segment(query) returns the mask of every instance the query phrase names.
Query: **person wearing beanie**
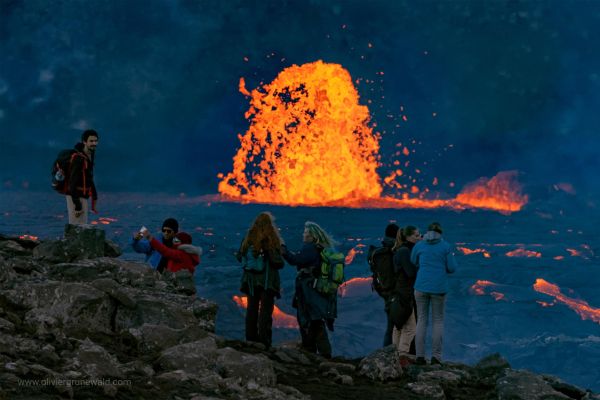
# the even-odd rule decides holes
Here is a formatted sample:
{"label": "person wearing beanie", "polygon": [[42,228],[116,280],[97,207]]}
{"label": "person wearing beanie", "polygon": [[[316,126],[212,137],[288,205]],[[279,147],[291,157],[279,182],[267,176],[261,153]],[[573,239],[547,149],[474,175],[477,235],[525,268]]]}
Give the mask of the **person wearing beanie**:
{"label": "person wearing beanie", "polygon": [[418,315],[415,341],[417,364],[425,364],[425,340],[430,307],[432,315],[432,351],[431,364],[441,364],[444,322],[445,296],[448,291],[448,274],[454,273],[457,267],[452,246],[442,238],[442,228],[439,223],[434,222],[429,225],[428,230],[421,241],[414,246],[410,257],[412,262],[417,268],[417,274],[414,286],[414,292]]}
{"label": "person wearing beanie", "polygon": [[167,260],[167,270],[171,272],[176,272],[182,270],[188,270],[193,276],[195,267],[200,263],[200,257],[202,253],[202,247],[192,246],[192,236],[185,232],[178,232],[173,239],[173,247],[171,248],[167,247],[158,240],[152,237],[148,230],[144,232],[145,239],[149,241],[152,248],[160,253],[163,258]]}
{"label": "person wearing beanie", "polygon": [[393,320],[390,316],[390,306],[393,295],[394,278],[393,249],[399,227],[396,223],[391,223],[386,226],[382,242],[382,246],[378,247],[371,245],[368,252],[368,262],[373,273],[373,287],[378,294],[384,299],[384,310],[386,314],[387,324],[383,342],[384,347],[392,344],[392,338],[394,325]]}
{"label": "person wearing beanie", "polygon": [[[168,261],[157,251],[151,246],[149,241],[144,238],[144,234],[141,230],[134,234],[131,245],[135,252],[145,254],[146,258],[145,261],[149,263],[151,267],[161,273],[166,269]],[[168,218],[164,220],[158,239],[162,244],[168,248],[172,248],[175,235],[179,232],[179,225],[177,220],[173,218]]]}

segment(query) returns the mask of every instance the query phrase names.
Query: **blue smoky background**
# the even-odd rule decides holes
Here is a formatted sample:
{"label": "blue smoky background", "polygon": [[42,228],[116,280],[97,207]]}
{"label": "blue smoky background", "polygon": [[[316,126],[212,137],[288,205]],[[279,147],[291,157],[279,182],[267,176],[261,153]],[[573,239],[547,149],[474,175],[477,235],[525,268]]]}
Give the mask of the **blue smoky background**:
{"label": "blue smoky background", "polygon": [[412,163],[422,169],[424,182],[437,177],[448,192],[457,191],[467,182],[505,170],[518,169],[527,185],[550,185],[566,181],[579,191],[595,191],[599,160],[600,56],[596,49],[600,34],[600,2],[464,1],[308,1],[71,0],[1,0],[0,5],[0,176],[3,188],[48,188],[50,166],[59,150],[73,145],[86,127],[100,132],[96,176],[99,191],[156,191],[198,193],[216,193],[219,172],[230,172],[240,133],[249,127],[244,115],[249,102],[238,90],[239,77],[244,77],[249,90],[272,80],[284,67],[319,60],[341,64],[354,78],[362,103],[368,106],[381,138],[382,177],[397,143],[416,143]]}

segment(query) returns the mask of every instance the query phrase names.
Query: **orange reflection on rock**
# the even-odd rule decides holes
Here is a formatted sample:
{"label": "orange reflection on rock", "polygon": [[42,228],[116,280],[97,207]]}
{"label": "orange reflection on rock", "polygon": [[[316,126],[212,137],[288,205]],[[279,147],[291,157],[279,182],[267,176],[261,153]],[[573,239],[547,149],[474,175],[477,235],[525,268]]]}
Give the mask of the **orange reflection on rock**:
{"label": "orange reflection on rock", "polygon": [[541,258],[542,254],[539,252],[528,250],[521,248],[515,250],[507,252],[505,256],[512,257],[518,257],[537,258]]}
{"label": "orange reflection on rock", "polygon": [[534,290],[541,293],[554,297],[556,301],[563,303],[573,310],[584,320],[588,319],[600,324],[600,308],[593,308],[585,300],[571,298],[563,294],[562,293],[558,285],[553,284],[546,281],[544,279],[538,278],[533,286]]}
{"label": "orange reflection on rock", "polygon": [[471,249],[464,247],[457,247],[457,249],[463,253],[465,255],[475,254],[478,253],[482,253],[485,258],[491,258],[491,256],[489,252],[488,252],[484,249]]}
{"label": "orange reflection on rock", "polygon": [[371,287],[372,281],[372,277],[357,277],[349,280],[340,285],[338,289],[338,294],[342,297],[352,294],[350,293],[355,289],[363,288],[367,287]]}
{"label": "orange reflection on rock", "polygon": [[[273,326],[279,328],[287,328],[291,329],[298,328],[297,318],[284,312],[275,305],[273,312]],[[238,306],[247,310],[248,302],[247,296],[233,296],[233,300]]]}

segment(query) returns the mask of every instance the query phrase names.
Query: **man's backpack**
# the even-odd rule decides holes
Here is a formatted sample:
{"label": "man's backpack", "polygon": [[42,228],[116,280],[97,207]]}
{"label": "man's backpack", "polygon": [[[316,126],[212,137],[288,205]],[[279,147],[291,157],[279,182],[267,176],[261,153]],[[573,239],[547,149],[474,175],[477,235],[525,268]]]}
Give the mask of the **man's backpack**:
{"label": "man's backpack", "polygon": [[254,257],[253,247],[254,246],[250,245],[246,253],[242,257],[242,265],[244,270],[250,272],[256,273],[260,273],[264,271],[267,263],[263,251],[260,252],[257,257]]}
{"label": "man's backpack", "polygon": [[325,295],[331,295],[336,293],[339,286],[344,280],[344,264],[345,258],[343,253],[337,252],[330,248],[326,248],[321,251],[321,261],[320,272],[314,284],[315,291]]}
{"label": "man's backpack", "polygon": [[70,175],[70,171],[71,163],[78,153],[76,149],[66,149],[59,152],[54,162],[51,170],[52,184],[53,189],[62,194],[68,194],[68,178]]}
{"label": "man's backpack", "polygon": [[370,246],[368,253],[368,263],[372,272],[372,285],[374,289],[381,297],[385,297],[389,296],[395,287],[397,278],[394,269],[393,256],[393,252],[391,248],[384,246],[380,247]]}

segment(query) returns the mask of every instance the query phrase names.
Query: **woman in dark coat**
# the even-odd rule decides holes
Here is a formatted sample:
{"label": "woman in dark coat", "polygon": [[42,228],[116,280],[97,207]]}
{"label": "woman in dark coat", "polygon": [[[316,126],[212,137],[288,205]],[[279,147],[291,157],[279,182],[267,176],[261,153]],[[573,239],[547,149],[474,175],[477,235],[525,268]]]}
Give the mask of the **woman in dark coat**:
{"label": "woman in dark coat", "polygon": [[301,335],[303,348],[308,351],[321,354],[324,358],[331,358],[331,347],[328,337],[326,327],[333,331],[333,323],[337,315],[337,294],[326,296],[314,290],[314,283],[320,272],[321,260],[321,251],[325,248],[333,247],[335,243],[327,233],[316,223],[307,220],[303,234],[303,240],[304,244],[300,251],[296,252],[288,251],[286,247],[282,245],[282,255],[289,264],[296,266],[298,271],[295,283],[295,291],[293,305],[297,310],[297,317]]}
{"label": "woman in dark coat", "polygon": [[280,298],[280,281],[279,270],[285,265],[281,255],[282,240],[274,223],[274,219],[270,213],[264,212],[257,216],[244,239],[236,256],[239,261],[244,263],[244,270],[241,282],[241,291],[248,295],[248,302],[246,318],[246,340],[261,342],[269,349],[272,339],[272,315],[274,307],[274,297]]}

